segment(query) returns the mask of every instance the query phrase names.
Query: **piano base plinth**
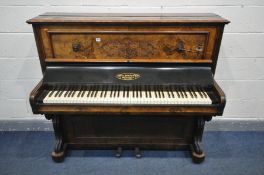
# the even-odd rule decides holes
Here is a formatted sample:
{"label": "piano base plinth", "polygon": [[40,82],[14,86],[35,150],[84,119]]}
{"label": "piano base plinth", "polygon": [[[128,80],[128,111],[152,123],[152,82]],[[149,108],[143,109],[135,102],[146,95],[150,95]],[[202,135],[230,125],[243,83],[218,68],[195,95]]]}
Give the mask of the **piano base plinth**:
{"label": "piano base plinth", "polygon": [[[56,162],[62,162],[68,149],[110,149],[115,150],[118,148],[133,150],[137,148],[141,150],[174,150],[183,149],[185,150],[190,149],[192,158],[194,163],[201,163],[205,158],[203,150],[201,148],[201,143],[204,125],[204,123],[210,116],[180,116],[148,115],[136,116],[122,115],[120,116],[114,115],[50,115],[45,117],[47,117],[52,119],[56,141],[55,147],[52,153],[52,159]],[[113,151],[113,156],[115,155]]]}

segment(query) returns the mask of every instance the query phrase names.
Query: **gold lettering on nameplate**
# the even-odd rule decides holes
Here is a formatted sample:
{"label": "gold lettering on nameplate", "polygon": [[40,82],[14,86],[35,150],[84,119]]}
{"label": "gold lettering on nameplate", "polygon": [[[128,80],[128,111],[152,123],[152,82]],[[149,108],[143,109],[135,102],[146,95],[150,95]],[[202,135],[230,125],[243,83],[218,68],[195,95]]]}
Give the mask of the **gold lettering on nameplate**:
{"label": "gold lettering on nameplate", "polygon": [[140,75],[136,73],[119,73],[121,74],[117,74],[115,77],[120,80],[135,80],[141,77],[140,76]]}

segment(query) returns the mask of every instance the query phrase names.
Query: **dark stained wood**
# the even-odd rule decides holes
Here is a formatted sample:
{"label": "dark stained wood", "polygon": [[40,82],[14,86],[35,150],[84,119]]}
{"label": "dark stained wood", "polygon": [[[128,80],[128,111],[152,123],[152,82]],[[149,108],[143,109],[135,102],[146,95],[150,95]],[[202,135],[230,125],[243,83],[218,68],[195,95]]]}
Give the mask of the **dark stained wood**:
{"label": "dark stained wood", "polygon": [[213,56],[212,58],[213,62],[211,66],[212,68],[212,73],[215,74],[216,67],[219,53],[220,49],[220,47],[221,43],[224,30],[224,25],[219,25],[217,28],[216,32],[217,30],[217,32],[215,40],[216,46],[214,47]]}
{"label": "dark stained wood", "polygon": [[[92,63],[96,62],[107,63],[136,63],[141,62],[143,63],[150,62],[150,59],[129,59],[129,60],[117,58],[107,59],[102,59],[97,60],[91,59],[83,59],[73,58],[67,59],[63,58],[59,58],[53,59],[55,58],[48,58],[44,61],[46,61],[46,63],[67,63],[77,63],[75,62],[84,63]],[[152,63],[197,63],[195,64],[207,63],[209,64],[213,62],[211,60],[195,59],[197,60],[183,59],[177,59],[177,61],[172,61],[172,59],[168,59],[164,58],[162,59],[156,59],[158,60],[154,62],[154,60],[153,59]]]}
{"label": "dark stained wood", "polygon": [[70,62],[149,62],[156,63],[161,62],[188,63],[192,62],[199,63],[211,63],[212,61],[214,48],[216,44],[215,41],[217,28],[213,27],[177,26],[173,27],[163,26],[146,27],[132,26],[128,28],[123,26],[99,26],[101,27],[88,25],[82,26],[64,26],[48,25],[43,27],[40,31],[45,54],[44,62],[63,62],[61,61]]}
{"label": "dark stained wood", "polygon": [[143,14],[139,14],[127,13],[128,14],[114,13],[46,13],[27,21],[28,24],[37,23],[132,23],[130,22],[139,23],[195,23],[221,23],[225,24],[229,23],[229,21],[215,14],[207,13],[195,13],[191,14],[181,13],[155,13],[151,14],[147,13]]}
{"label": "dark stained wood", "polygon": [[30,95],[29,99],[31,107],[32,107],[33,113],[37,113],[39,111],[36,111],[37,107],[36,106],[36,100],[37,98],[43,90],[42,79],[31,92]]}
{"label": "dark stained wood", "polygon": [[226,104],[226,98],[225,94],[218,84],[216,83],[218,82],[214,81],[214,85],[215,89],[218,94],[220,98],[220,104],[218,108],[218,115],[222,115]]}
{"label": "dark stained wood", "polygon": [[64,105],[65,106],[57,105],[44,105],[46,106],[41,106],[38,108],[37,113],[48,114],[63,114],[67,113],[72,114],[93,114],[97,113],[106,114],[113,114],[113,113],[117,115],[123,114],[132,115],[153,115],[157,114],[170,115],[177,115],[175,114],[188,115],[192,114],[199,115],[209,114],[212,115],[217,115],[218,113],[218,108],[216,107],[211,106],[205,107],[201,107],[193,106],[195,107],[185,106],[179,106],[175,107],[171,106],[171,107],[166,106],[162,107],[144,106],[88,106],[82,105],[84,106]]}
{"label": "dark stained wood", "polygon": [[52,155],[53,160],[57,162],[62,162],[64,159],[66,153],[67,143],[65,143],[65,139],[63,135],[64,133],[62,132],[61,117],[59,116],[54,116],[52,119],[53,126],[55,135],[55,139],[56,139],[54,150],[51,155]]}
{"label": "dark stained wood", "polygon": [[[42,72],[45,73],[46,65],[61,65],[65,63],[74,63],[83,64],[88,63],[109,65],[115,63],[130,66],[130,62],[147,66],[151,64],[172,63],[177,66],[188,65],[196,66],[205,65],[212,67],[212,75],[215,71],[224,27],[229,21],[215,14],[112,14],[54,13],[45,13],[26,22],[32,24],[37,46]],[[140,149],[190,149],[191,156],[194,163],[201,163],[206,157],[201,145],[205,121],[210,121],[214,115],[222,115],[226,103],[225,94],[215,81],[213,85],[213,93],[217,96],[218,102],[212,105],[151,106],[123,105],[118,106],[108,105],[46,105],[38,103],[37,99],[46,87],[41,80],[30,94],[30,104],[34,114],[44,114],[47,120],[52,120],[56,140],[54,150],[51,155],[54,161],[61,162],[65,157],[67,149],[118,149],[117,153],[120,157],[123,149],[134,149],[136,157],[141,157]]]}
{"label": "dark stained wood", "polygon": [[210,32],[161,32],[157,31],[139,32],[135,31],[123,32],[101,32],[103,31],[94,32],[90,31],[78,32],[53,32],[47,31],[49,34],[49,38],[52,52],[47,55],[53,58],[81,58],[85,60],[100,61],[105,59],[109,60],[113,58],[119,60],[132,60],[137,61],[138,59],[142,59],[154,61],[157,60],[162,62],[162,59],[169,60],[173,62],[175,58],[185,60],[205,59],[206,60],[210,59],[210,51],[206,52],[205,48],[207,48],[207,39]]}

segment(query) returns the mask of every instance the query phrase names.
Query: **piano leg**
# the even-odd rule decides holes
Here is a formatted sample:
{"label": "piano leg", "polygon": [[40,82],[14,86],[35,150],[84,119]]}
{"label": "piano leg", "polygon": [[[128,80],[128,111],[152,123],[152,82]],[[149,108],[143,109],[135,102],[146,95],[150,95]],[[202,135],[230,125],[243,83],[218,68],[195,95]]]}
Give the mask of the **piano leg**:
{"label": "piano leg", "polygon": [[60,117],[58,116],[52,116],[52,120],[55,136],[56,141],[55,144],[54,150],[51,155],[53,160],[56,162],[62,162],[64,160],[66,152],[67,144],[65,144],[63,140],[62,133],[60,126]]}
{"label": "piano leg", "polygon": [[205,155],[202,149],[201,145],[203,132],[204,130],[205,119],[203,117],[199,117],[196,122],[196,126],[195,126],[193,142],[194,143],[190,144],[190,148],[192,159],[194,163],[202,163],[204,161]]}

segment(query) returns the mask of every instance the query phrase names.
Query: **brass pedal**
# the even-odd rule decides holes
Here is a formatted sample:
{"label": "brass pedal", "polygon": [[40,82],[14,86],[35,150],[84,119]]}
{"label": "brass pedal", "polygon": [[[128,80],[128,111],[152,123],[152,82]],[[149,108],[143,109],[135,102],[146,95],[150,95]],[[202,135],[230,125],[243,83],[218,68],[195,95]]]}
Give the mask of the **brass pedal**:
{"label": "brass pedal", "polygon": [[120,158],[122,155],[122,147],[118,147],[116,151],[115,157]]}
{"label": "brass pedal", "polygon": [[139,148],[140,147],[135,147],[135,151],[134,149],[135,153],[135,157],[137,158],[141,158],[142,156],[141,152]]}

